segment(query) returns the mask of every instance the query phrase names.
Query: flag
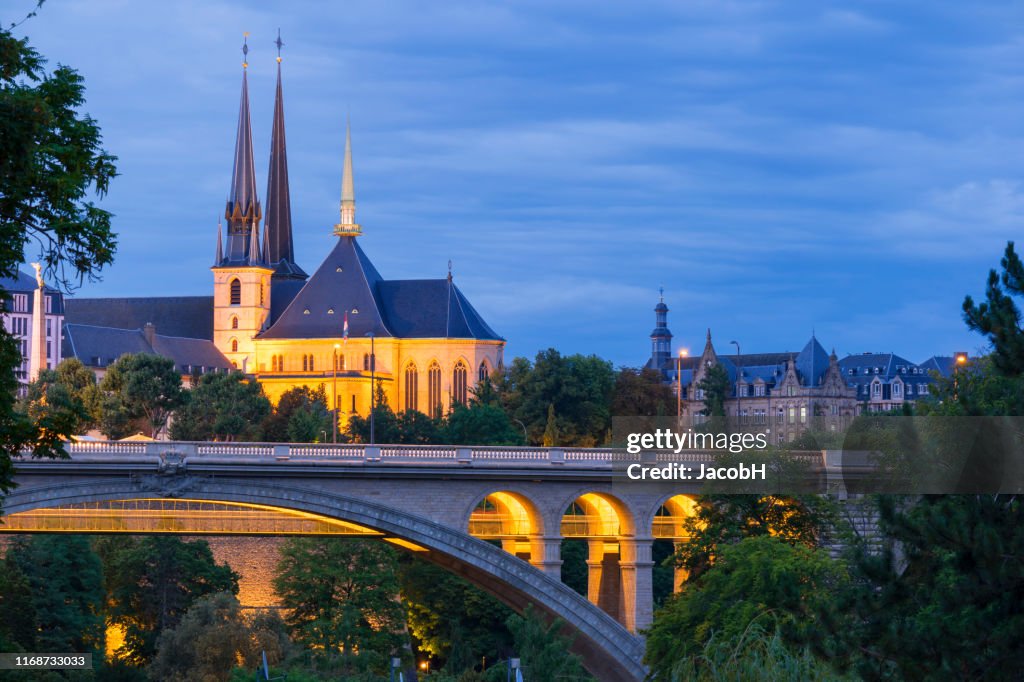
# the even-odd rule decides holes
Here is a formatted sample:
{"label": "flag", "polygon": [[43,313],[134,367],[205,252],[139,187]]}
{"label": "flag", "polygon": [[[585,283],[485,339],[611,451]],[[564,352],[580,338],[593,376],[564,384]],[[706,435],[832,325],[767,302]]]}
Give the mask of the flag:
{"label": "flag", "polygon": [[346,311],[344,315],[343,332],[343,340],[346,344],[349,333],[348,312]]}

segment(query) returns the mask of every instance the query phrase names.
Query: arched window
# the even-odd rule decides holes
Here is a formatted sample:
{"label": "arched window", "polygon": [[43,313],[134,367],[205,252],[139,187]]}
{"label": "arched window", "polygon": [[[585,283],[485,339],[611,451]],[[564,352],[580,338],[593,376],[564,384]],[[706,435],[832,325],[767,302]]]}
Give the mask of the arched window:
{"label": "arched window", "polygon": [[234,329],[238,329],[238,320],[237,316],[232,316],[231,319],[231,328]]}
{"label": "arched window", "polygon": [[342,354],[338,354],[336,357],[336,369],[339,371],[345,371],[345,356]]}
{"label": "arched window", "polygon": [[467,402],[467,367],[463,361],[459,360],[453,371],[453,384],[452,382],[453,392],[452,398],[455,403],[465,405]]}
{"label": "arched window", "polygon": [[308,371],[308,358],[309,357],[304,354],[303,353],[302,358],[303,371]]}
{"label": "arched window", "polygon": [[489,378],[489,371],[486,360],[481,362],[478,371],[478,381],[483,382]]}
{"label": "arched window", "polygon": [[311,353],[308,357],[309,371],[314,371],[314,357]]}
{"label": "arched window", "polygon": [[414,363],[409,363],[405,370],[405,411],[414,411],[418,409],[418,372]]}
{"label": "arched window", "polygon": [[232,339],[231,342],[231,348],[232,352],[237,352],[238,350],[238,340],[236,339]]}
{"label": "arched window", "polygon": [[431,364],[428,370],[428,406],[430,417],[439,418],[442,412],[441,391],[441,368],[435,360]]}
{"label": "arched window", "polygon": [[272,372],[276,372],[278,371],[277,362],[277,357],[278,356],[274,355],[271,358],[271,370]]}
{"label": "arched window", "polygon": [[370,371],[370,354],[365,352],[363,360],[363,371]]}
{"label": "arched window", "polygon": [[241,305],[241,284],[239,279],[233,278],[230,283],[230,305]]}

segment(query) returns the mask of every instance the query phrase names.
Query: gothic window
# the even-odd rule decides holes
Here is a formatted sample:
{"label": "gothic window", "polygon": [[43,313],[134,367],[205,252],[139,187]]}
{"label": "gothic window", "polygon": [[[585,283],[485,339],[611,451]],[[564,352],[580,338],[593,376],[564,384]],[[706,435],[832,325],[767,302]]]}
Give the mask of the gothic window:
{"label": "gothic window", "polygon": [[800,423],[807,423],[807,406],[800,406]]}
{"label": "gothic window", "polygon": [[232,352],[237,352],[238,350],[238,340],[236,339],[232,339],[231,342],[231,348]]}
{"label": "gothic window", "polygon": [[241,305],[241,283],[237,278],[233,278],[230,283],[230,305]]}
{"label": "gothic window", "polygon": [[489,378],[489,372],[486,361],[482,361],[479,367],[478,372],[478,381],[483,382]]}
{"label": "gothic window", "polygon": [[429,416],[436,418],[440,418],[442,409],[441,394],[441,368],[435,360],[431,364],[428,370],[428,402]]}
{"label": "gothic window", "polygon": [[467,367],[460,359],[453,370],[453,397],[454,402],[465,405],[467,402]]}
{"label": "gothic window", "polygon": [[415,364],[409,363],[405,370],[405,411],[414,411],[418,409],[418,372]]}
{"label": "gothic window", "polygon": [[338,354],[336,357],[336,369],[339,371],[345,371],[345,356],[342,354]]}
{"label": "gothic window", "polygon": [[356,396],[353,394],[351,397],[351,411],[353,414],[356,413]]}
{"label": "gothic window", "polygon": [[231,328],[234,329],[238,329],[238,320],[237,316],[232,316],[231,319]]}
{"label": "gothic window", "polygon": [[363,371],[370,371],[370,354],[366,353],[365,352],[363,360]]}

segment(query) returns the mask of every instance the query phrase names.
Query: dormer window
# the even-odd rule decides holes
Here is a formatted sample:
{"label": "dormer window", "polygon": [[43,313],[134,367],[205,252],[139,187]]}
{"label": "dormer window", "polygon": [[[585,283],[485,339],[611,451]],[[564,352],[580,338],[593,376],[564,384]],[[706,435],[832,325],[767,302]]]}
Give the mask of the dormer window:
{"label": "dormer window", "polygon": [[307,308],[303,310],[303,315],[308,315],[310,314],[310,310]]}
{"label": "dormer window", "polygon": [[331,308],[329,310],[328,308],[327,314],[332,315],[334,314],[334,310],[335,309]]}

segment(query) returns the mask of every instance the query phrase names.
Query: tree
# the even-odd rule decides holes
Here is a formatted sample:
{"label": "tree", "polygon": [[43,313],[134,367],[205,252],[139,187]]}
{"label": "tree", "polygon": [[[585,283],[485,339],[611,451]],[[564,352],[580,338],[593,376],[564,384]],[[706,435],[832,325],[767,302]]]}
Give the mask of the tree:
{"label": "tree", "polygon": [[[382,383],[379,379],[375,388],[374,405],[372,410],[374,439],[375,443],[402,443],[399,428],[398,419],[388,402]],[[351,415],[345,431],[352,442],[369,443],[371,432],[371,422],[368,415],[365,419],[359,415]]]}
{"label": "tree", "polygon": [[444,443],[466,445],[524,445],[521,431],[513,426],[506,413],[497,405],[480,403],[471,398],[469,405],[457,404],[445,420],[443,432]]}
{"label": "tree", "polygon": [[986,290],[986,301],[976,305],[970,295],[966,296],[962,308],[965,322],[970,329],[986,336],[993,346],[992,360],[995,368],[1005,376],[1014,377],[1024,374],[1024,331],[1021,327],[1021,312],[1013,297],[1024,297],[1024,266],[1014,248],[1014,241],[1009,241],[1001,262],[1002,271],[1001,275],[994,269],[990,270]]}
{"label": "tree", "polygon": [[200,597],[219,592],[238,593],[238,576],[229,566],[216,563],[206,540],[185,541],[175,536],[146,536],[141,538],[117,536],[100,542],[98,550],[104,562],[109,619],[125,629],[124,645],[117,652],[118,656],[138,665],[146,664],[155,653],[157,637],[166,629],[175,627],[189,607]]}
{"label": "tree", "polygon": [[638,369],[623,367],[616,372],[611,404],[611,413],[615,416],[634,416],[655,417],[674,414],[676,399],[670,386],[664,384],[660,372],[651,368]]}
{"label": "tree", "polygon": [[180,375],[172,359],[148,353],[124,354],[110,365],[99,386],[104,395],[104,412],[118,415],[119,420],[125,415],[131,418],[144,418],[151,437],[156,437],[166,425],[170,414],[185,401]]}
{"label": "tree", "polygon": [[714,364],[708,369],[698,385],[704,396],[704,415],[712,417],[726,417],[725,402],[731,394],[731,382],[727,370],[720,364]]}
{"label": "tree", "polygon": [[[93,652],[97,657],[104,651],[105,633],[103,610],[104,599],[102,569],[99,557],[91,550],[87,535],[33,535],[15,538],[5,557],[6,573],[14,588],[13,596],[16,602],[25,600],[18,583],[22,580],[28,585],[30,606],[24,613],[16,612],[18,617],[24,617],[35,626],[34,636],[29,644],[37,651],[68,652]],[[24,646],[25,635],[18,636]]]}
{"label": "tree", "polygon": [[751,494],[726,494],[704,494],[698,497],[694,515],[684,520],[684,533],[690,537],[686,543],[681,543],[673,559],[675,564],[687,570],[689,580],[694,580],[711,567],[715,559],[726,547],[751,537],[772,536],[789,543],[813,547],[837,522],[834,505],[829,499],[817,495],[797,496],[767,496]]}
{"label": "tree", "polygon": [[516,358],[502,374],[495,373],[495,389],[504,408],[510,417],[526,424],[531,444],[541,444],[548,422],[549,405],[555,407],[560,445],[590,447],[606,442],[610,434],[610,404],[614,380],[614,372],[610,363],[594,355],[588,356],[579,355],[563,356],[553,348],[538,353],[533,363],[524,358]]}
{"label": "tree", "polygon": [[728,646],[734,646],[744,638],[753,622],[771,632],[779,632],[798,652],[808,647],[826,657],[834,654],[838,647],[832,633],[837,633],[839,616],[831,611],[829,606],[835,595],[847,588],[849,577],[843,565],[831,559],[826,549],[791,544],[775,536],[747,537],[735,545],[722,547],[717,563],[658,610],[648,635],[645,662],[650,666],[652,678],[670,680],[680,664],[699,657],[713,636]]}
{"label": "tree", "polygon": [[204,374],[193,389],[184,393],[184,405],[175,412],[175,417],[171,427],[171,436],[176,440],[218,440],[222,441],[245,440],[258,440],[260,435],[260,425],[271,412],[271,405],[258,382],[248,380],[241,372]]}
{"label": "tree", "polygon": [[33,599],[32,587],[27,577],[9,551],[6,558],[0,564],[0,650],[5,652],[22,651],[34,652],[39,650],[36,644],[36,634],[39,630]]}
{"label": "tree", "polygon": [[76,358],[64,359],[55,369],[43,369],[35,381],[28,385],[25,397],[19,403],[19,409],[38,423],[45,419],[62,422],[66,421],[72,433],[81,434],[96,426],[99,409],[99,395],[95,375]]}
{"label": "tree", "polygon": [[[20,264],[26,260],[26,246],[31,240],[39,246],[38,255],[47,273],[66,288],[71,278],[94,278],[101,269],[112,262],[116,243],[110,224],[111,215],[85,199],[88,193],[104,196],[115,173],[114,157],[102,150],[100,128],[88,114],[82,113],[84,90],[82,78],[70,67],[60,66],[51,73],[44,71],[45,60],[23,39],[15,38],[8,29],[0,29],[0,277],[15,277]],[[10,458],[23,449],[32,449],[36,456],[55,457],[66,455],[61,443],[70,433],[45,429],[32,422],[30,415],[15,411],[15,396],[18,386],[15,370],[22,361],[17,342],[5,329],[0,329],[0,494],[9,491],[12,472]]]}
{"label": "tree", "polygon": [[282,394],[274,410],[263,421],[264,438],[271,442],[319,442],[325,434],[332,434],[331,413],[325,388],[322,384],[315,389],[304,386],[292,388]]}
{"label": "tree", "polygon": [[441,568],[411,556],[404,556],[399,559],[399,574],[402,598],[409,630],[416,642],[418,650],[443,663],[444,671],[456,676],[473,667],[483,659],[496,661],[510,650],[511,636],[504,622],[513,612],[497,600],[461,578]]}
{"label": "tree", "polygon": [[286,540],[280,551],[281,557],[273,583],[276,591],[288,613],[284,621],[290,626],[295,640],[331,659],[339,658],[346,674],[369,671],[379,673],[386,672],[390,657],[397,654],[405,641],[402,606],[398,600],[399,587],[394,550],[377,542],[327,537],[315,538],[299,538]]}
{"label": "tree", "polygon": [[584,669],[580,658],[569,651],[572,639],[561,634],[564,624],[559,618],[547,622],[529,605],[521,616],[514,614],[506,620],[506,624],[513,637],[513,649],[519,657],[524,678],[538,682],[574,681],[584,682],[592,679]]}
{"label": "tree", "polygon": [[933,495],[912,499],[890,496],[879,496],[879,525],[886,542],[880,554],[861,549],[855,566],[866,579],[854,608],[860,624],[852,634],[852,645],[865,651],[857,671],[868,678],[889,677],[919,679],[1009,679],[1019,675],[1019,660],[1024,653],[1024,534],[1024,508],[1018,495]]}
{"label": "tree", "polygon": [[208,682],[226,682],[238,661],[252,658],[252,633],[242,617],[239,602],[232,593],[221,592],[200,598],[191,605],[177,626],[166,630],[158,637],[156,654],[148,670],[151,679],[173,682],[189,682],[193,680]]}

